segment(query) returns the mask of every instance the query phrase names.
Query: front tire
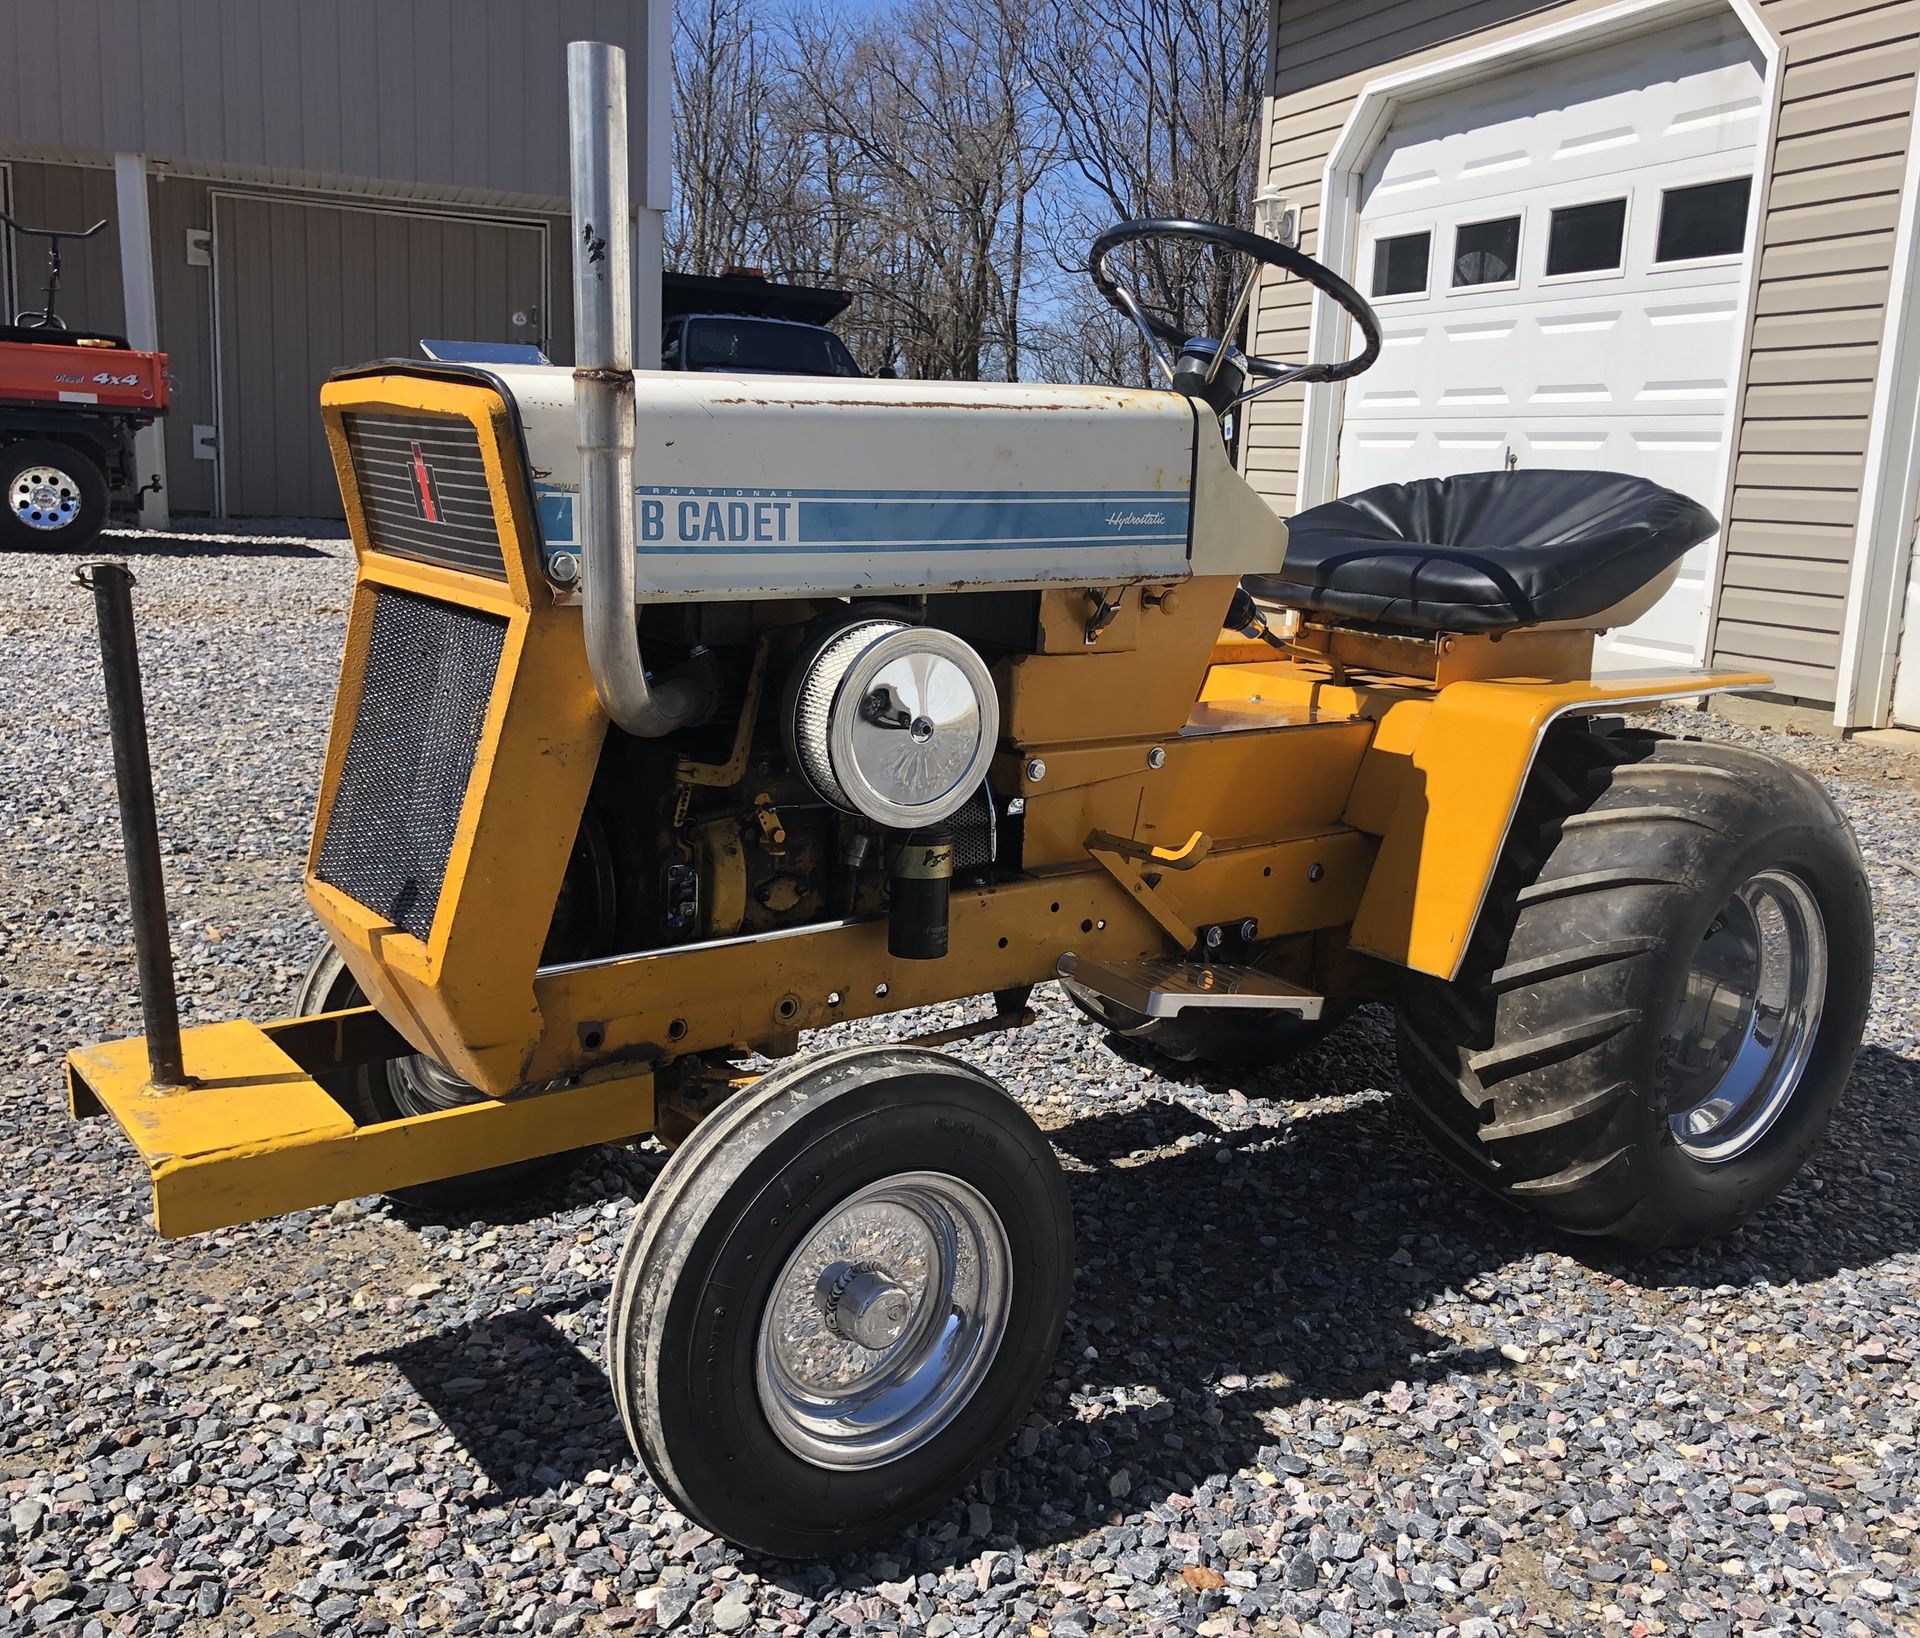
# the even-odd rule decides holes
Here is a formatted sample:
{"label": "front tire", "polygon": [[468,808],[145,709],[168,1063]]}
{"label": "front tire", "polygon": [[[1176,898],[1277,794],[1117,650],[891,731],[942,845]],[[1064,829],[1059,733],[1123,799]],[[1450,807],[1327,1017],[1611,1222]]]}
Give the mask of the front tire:
{"label": "front tire", "polygon": [[1823,788],[1803,771],[1740,747],[1563,728],[1550,737],[1534,770],[1461,971],[1452,983],[1414,975],[1399,1010],[1402,1085],[1414,1114],[1441,1152],[1476,1182],[1570,1230],[1647,1248],[1698,1243],[1729,1233],[1788,1184],[1814,1148],[1844,1088],[1863,1035],[1874,951],[1870,896],[1853,834]]}
{"label": "front tire", "polygon": [[631,1440],[662,1491],[686,1515],[738,1545],[785,1557],[825,1557],[892,1536],[952,1498],[1006,1442],[1044,1380],[1061,1332],[1072,1280],[1072,1226],[1064,1178],[1046,1139],[999,1085],[955,1059],[918,1048],[863,1047],[785,1064],[719,1108],[675,1152],[639,1208],[613,1280],[606,1347],[614,1395]]}

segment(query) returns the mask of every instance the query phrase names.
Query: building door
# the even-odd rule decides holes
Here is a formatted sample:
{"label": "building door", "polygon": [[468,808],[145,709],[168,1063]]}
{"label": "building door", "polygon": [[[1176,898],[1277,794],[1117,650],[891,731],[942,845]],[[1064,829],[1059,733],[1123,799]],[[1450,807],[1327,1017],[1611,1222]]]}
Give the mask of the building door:
{"label": "building door", "polygon": [[501,341],[526,339],[512,324],[514,311],[544,307],[545,229],[538,224],[501,222],[216,192],[213,207],[220,487],[226,515],[339,518],[342,513],[318,409],[318,388],[335,368],[382,358],[419,358],[422,337]]}
{"label": "building door", "polygon": [[[1608,469],[1641,475],[1691,495],[1717,513],[1724,499],[1747,264],[1744,247],[1762,125],[1763,64],[1749,36],[1730,14],[1518,70],[1483,85],[1403,108],[1361,182],[1357,280],[1379,310],[1386,340],[1380,364],[1346,388],[1338,485],[1348,493],[1380,483],[1512,466]],[[1604,644],[1603,660],[1617,665],[1695,661],[1704,651],[1717,538],[1689,552],[1677,584],[1651,612]]]}

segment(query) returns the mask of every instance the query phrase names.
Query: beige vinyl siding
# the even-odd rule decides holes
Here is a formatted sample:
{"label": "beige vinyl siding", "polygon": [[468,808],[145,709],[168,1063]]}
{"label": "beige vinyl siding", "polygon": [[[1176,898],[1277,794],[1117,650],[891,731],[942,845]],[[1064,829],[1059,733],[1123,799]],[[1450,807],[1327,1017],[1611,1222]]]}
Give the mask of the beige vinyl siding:
{"label": "beige vinyl siding", "polygon": [[1784,57],[1779,128],[1765,209],[1747,391],[1741,405],[1732,496],[1712,650],[1715,662],[1766,667],[1782,693],[1823,703],[1833,700],[1878,357],[1920,54],[1920,2],[1905,0],[1869,7],[1846,0],[1776,0],[1764,12],[1781,37]]}
{"label": "beige vinyl siding", "polygon": [[[1784,695],[1832,702],[1845,601],[1920,54],[1920,0],[1758,0],[1762,14],[1782,44],[1780,107],[1760,238],[1760,275],[1736,430],[1720,593],[1710,652],[1716,661],[1772,670]],[[1303,247],[1313,249],[1326,157],[1363,83],[1451,50],[1594,9],[1586,2],[1539,7],[1516,0],[1402,0],[1365,10],[1323,0],[1275,0],[1267,179],[1303,206]],[[1248,425],[1245,465],[1250,478],[1283,511],[1294,505],[1299,465],[1301,395],[1297,391],[1263,400]],[[1267,283],[1257,315],[1255,349],[1269,356],[1304,356],[1309,306],[1303,285]]]}

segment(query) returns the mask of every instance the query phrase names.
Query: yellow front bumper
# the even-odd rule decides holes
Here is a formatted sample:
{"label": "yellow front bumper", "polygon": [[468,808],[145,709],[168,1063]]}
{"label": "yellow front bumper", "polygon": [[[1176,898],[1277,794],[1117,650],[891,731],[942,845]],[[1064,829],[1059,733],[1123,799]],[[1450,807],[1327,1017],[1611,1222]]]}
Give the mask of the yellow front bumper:
{"label": "yellow front bumper", "polygon": [[181,1035],[187,1086],[161,1089],[150,1083],[145,1041],[137,1037],[79,1049],[67,1059],[69,1102],[75,1117],[110,1112],[141,1156],[152,1179],[156,1227],[163,1236],[177,1237],[643,1134],[654,1124],[653,1078],[646,1071],[382,1123],[360,1126],[318,1078],[409,1050],[370,1007],[342,1012],[260,1025],[237,1021],[189,1029]]}

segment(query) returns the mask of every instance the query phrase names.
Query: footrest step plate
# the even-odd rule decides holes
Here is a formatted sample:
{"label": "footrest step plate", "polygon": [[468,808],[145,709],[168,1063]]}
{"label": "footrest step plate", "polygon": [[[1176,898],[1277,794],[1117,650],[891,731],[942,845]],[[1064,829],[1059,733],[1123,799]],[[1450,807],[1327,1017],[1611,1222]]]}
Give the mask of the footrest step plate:
{"label": "footrest step plate", "polygon": [[1326,999],[1256,967],[1223,963],[1202,963],[1171,959],[1108,961],[1068,953],[1061,956],[1056,967],[1062,981],[1149,1018],[1170,1017],[1192,1008],[1242,1008],[1282,1012],[1306,1020],[1320,1019]]}

